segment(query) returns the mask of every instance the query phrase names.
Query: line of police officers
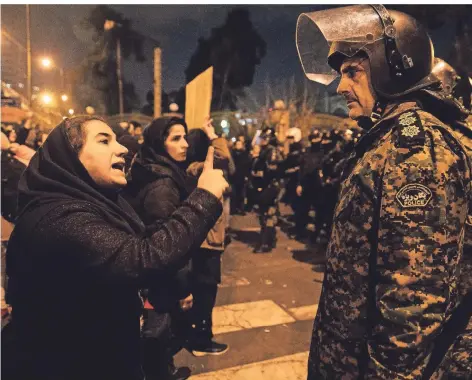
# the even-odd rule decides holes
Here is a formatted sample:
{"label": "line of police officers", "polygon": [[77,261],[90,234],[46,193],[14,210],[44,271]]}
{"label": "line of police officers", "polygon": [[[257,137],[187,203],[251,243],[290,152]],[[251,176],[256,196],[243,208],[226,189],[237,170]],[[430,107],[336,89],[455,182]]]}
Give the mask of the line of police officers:
{"label": "line of police officers", "polygon": [[338,129],[324,130],[314,127],[308,136],[309,146],[305,148],[301,143],[302,136],[299,128],[290,128],[286,136],[288,143],[288,154],[284,154],[273,128],[267,127],[262,130],[260,137],[260,152],[253,160],[249,175],[248,192],[249,203],[259,205],[259,219],[261,226],[261,235],[254,252],[270,252],[276,245],[276,232],[275,228],[279,222],[279,200],[291,206],[294,213],[295,226],[288,229],[290,235],[299,239],[307,238],[314,243],[320,235],[326,238],[329,234],[334,207],[336,203],[340,177],[342,169],[348,155],[363,132],[348,130],[343,131]]}

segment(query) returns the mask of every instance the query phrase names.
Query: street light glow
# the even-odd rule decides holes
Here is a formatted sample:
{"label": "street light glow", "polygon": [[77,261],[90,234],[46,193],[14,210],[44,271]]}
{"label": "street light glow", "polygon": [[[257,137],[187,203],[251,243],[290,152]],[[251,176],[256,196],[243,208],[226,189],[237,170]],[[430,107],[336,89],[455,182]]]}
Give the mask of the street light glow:
{"label": "street light glow", "polygon": [[61,97],[62,101],[66,102],[68,100],[68,96],[65,94],[64,93]]}
{"label": "street light glow", "polygon": [[74,108],[73,110],[72,108],[68,110],[68,113],[71,115],[75,114],[74,113]]}
{"label": "street light glow", "polygon": [[52,60],[49,58],[45,57],[41,59],[41,64],[44,68],[48,69],[52,67]]}
{"label": "street light glow", "polygon": [[41,96],[41,101],[46,105],[47,105],[51,104],[53,99],[51,95],[46,93]]}
{"label": "street light glow", "polygon": [[229,125],[228,121],[226,120],[222,120],[220,124],[223,129],[227,128]]}

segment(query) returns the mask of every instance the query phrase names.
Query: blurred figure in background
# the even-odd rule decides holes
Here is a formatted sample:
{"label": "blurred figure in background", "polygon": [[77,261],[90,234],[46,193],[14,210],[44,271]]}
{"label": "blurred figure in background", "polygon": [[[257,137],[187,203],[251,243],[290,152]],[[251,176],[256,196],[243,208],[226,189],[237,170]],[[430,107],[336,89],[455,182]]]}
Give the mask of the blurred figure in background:
{"label": "blurred figure in background", "polygon": [[[187,348],[194,356],[221,355],[228,351],[228,345],[214,341],[212,329],[212,313],[216,300],[218,285],[221,281],[221,262],[225,247],[226,227],[226,220],[227,214],[223,212],[209,233],[192,261],[191,276],[191,289],[194,299],[193,307],[189,314],[189,326]],[[189,132],[187,140],[189,145],[187,157],[188,164],[187,173],[196,179],[200,176],[204,165],[204,161],[209,149],[214,149],[214,167],[223,171],[224,175],[228,177],[229,169],[229,161],[231,156],[225,139],[216,135],[211,119],[207,118],[202,129],[194,129]],[[225,196],[223,195],[222,204]]]}
{"label": "blurred figure in background", "polygon": [[[287,132],[286,138],[288,142],[288,153],[287,155],[281,164],[281,175],[284,180],[285,193],[282,199],[283,202],[291,206],[294,213],[294,220],[299,219],[300,207],[301,205],[299,201],[300,200],[296,192],[300,171],[300,164],[303,153],[303,147],[301,143],[302,134],[300,128],[292,127]],[[295,227],[289,229],[289,235],[302,239],[304,231],[298,230],[296,225]]]}
{"label": "blurred figure in background", "polygon": [[296,220],[296,230],[303,234],[306,233],[308,223],[310,232],[309,236],[311,244],[315,242],[318,233],[321,226],[315,219],[321,211],[324,200],[322,194],[322,186],[320,174],[322,168],[323,156],[323,152],[321,148],[321,143],[322,135],[319,129],[313,128],[308,137],[310,145],[306,150],[301,158],[299,175],[298,180],[298,185],[296,189],[296,193],[299,198],[300,208]]}
{"label": "blurred figure in background", "polygon": [[251,184],[255,201],[259,207],[259,220],[261,228],[260,239],[254,250],[254,253],[267,253],[276,247],[277,236],[276,235],[276,227],[278,220],[277,211],[277,201],[280,191],[280,165],[282,159],[274,129],[266,127],[262,132],[260,136],[261,146],[260,152],[253,162],[250,177]]}
{"label": "blurred figure in background", "polygon": [[246,191],[245,190],[245,184],[249,175],[250,167],[250,157],[242,140],[238,139],[234,144],[234,146],[231,152],[235,167],[235,172],[230,178],[230,182],[232,187],[231,198],[231,214],[237,214],[244,215],[244,203]]}

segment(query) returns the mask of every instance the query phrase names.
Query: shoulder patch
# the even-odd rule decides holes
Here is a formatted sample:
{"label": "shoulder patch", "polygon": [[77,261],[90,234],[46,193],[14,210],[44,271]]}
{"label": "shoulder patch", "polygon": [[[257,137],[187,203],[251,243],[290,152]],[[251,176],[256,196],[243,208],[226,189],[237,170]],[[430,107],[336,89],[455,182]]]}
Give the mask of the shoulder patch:
{"label": "shoulder patch", "polygon": [[418,145],[424,145],[425,139],[425,134],[423,125],[421,121],[420,117],[417,112],[413,110],[410,110],[403,113],[398,116],[395,122],[396,129],[398,130],[398,136],[397,147],[408,147]]}
{"label": "shoulder patch", "polygon": [[422,208],[427,206],[432,197],[432,193],[430,189],[424,185],[418,184],[407,184],[398,191],[396,195],[396,199],[403,208],[414,208],[418,207]]}

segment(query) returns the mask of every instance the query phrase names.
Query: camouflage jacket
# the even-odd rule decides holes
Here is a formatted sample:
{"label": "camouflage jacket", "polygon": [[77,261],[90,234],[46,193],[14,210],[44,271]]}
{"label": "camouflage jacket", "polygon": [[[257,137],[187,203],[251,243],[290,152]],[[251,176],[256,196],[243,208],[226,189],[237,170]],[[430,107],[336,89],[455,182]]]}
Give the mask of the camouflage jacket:
{"label": "camouflage jacket", "polygon": [[[327,251],[327,264],[321,297],[314,325],[308,368],[308,379],[420,379],[437,369],[428,365],[430,356],[446,324],[451,318],[462,300],[459,280],[464,230],[468,208],[467,199],[470,195],[470,168],[465,157],[464,148],[453,136],[450,128],[412,103],[403,103],[380,121],[359,141],[345,168],[338,202],[335,211],[331,236]],[[435,357],[436,365],[446,357],[444,353]]]}

